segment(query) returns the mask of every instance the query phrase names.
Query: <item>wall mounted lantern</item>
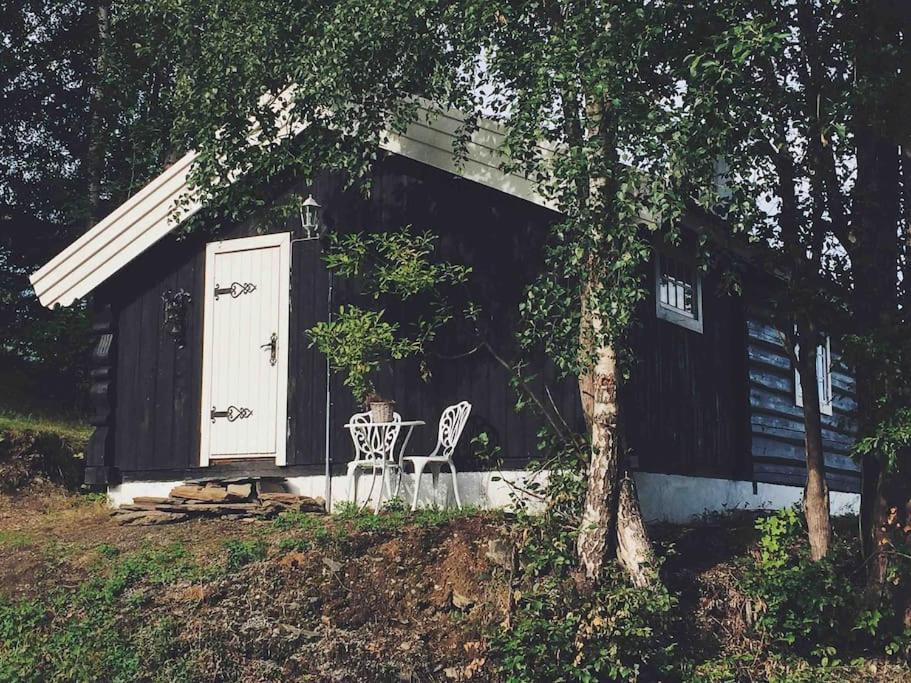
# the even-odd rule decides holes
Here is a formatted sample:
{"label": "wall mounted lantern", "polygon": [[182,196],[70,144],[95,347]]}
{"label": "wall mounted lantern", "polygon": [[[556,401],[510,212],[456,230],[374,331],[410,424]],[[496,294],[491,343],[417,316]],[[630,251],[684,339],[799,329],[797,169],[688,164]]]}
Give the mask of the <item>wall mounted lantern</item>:
{"label": "wall mounted lantern", "polygon": [[187,320],[188,309],[192,302],[192,296],[185,289],[169,290],[163,293],[161,297],[163,304],[163,325],[165,329],[171,336],[178,348],[183,348],[186,342]]}
{"label": "wall mounted lantern", "polygon": [[310,193],[308,197],[299,204],[299,208],[301,225],[301,239],[318,239],[321,235],[322,231],[321,222],[321,206]]}

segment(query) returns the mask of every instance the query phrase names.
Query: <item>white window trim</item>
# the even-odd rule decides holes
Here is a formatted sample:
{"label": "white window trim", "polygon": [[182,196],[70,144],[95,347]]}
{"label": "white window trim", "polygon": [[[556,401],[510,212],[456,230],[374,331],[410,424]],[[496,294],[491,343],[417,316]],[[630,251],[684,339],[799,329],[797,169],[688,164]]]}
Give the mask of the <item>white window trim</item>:
{"label": "white window trim", "polygon": [[694,269],[695,275],[695,289],[694,300],[696,315],[690,315],[662,302],[660,292],[662,273],[662,263],[663,253],[656,251],[654,261],[655,265],[654,272],[654,293],[656,305],[656,314],[657,318],[677,325],[698,333],[703,334],[702,276],[699,271]]}
{"label": "white window trim", "polygon": [[[825,363],[825,373],[823,378],[817,377],[817,383],[820,384],[819,409],[822,415],[833,416],[832,364],[831,345],[830,337],[826,334],[824,343],[819,346],[817,353],[824,355]],[[799,372],[795,366],[794,371],[795,405],[802,408],[804,404]],[[799,346],[795,346],[795,353],[799,355]]]}

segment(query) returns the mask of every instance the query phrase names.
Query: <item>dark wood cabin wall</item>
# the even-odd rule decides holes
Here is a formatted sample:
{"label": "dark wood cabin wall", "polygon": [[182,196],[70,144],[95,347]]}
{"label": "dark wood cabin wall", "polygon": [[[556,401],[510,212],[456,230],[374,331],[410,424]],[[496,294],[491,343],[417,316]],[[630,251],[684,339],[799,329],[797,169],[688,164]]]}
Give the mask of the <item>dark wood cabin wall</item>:
{"label": "dark wood cabin wall", "polygon": [[[370,199],[362,202],[356,188],[342,192],[325,203],[325,217],[334,232],[387,231],[409,226],[416,230],[431,230],[438,235],[441,258],[473,268],[468,288],[455,294],[456,309],[470,299],[482,307],[483,338],[507,361],[516,358],[514,338],[518,323],[518,306],[526,286],[543,267],[543,244],[555,215],[536,206],[402,158],[388,158],[374,178]],[[472,403],[472,412],[455,456],[458,467],[470,470],[491,468],[490,462],[482,462],[472,440],[486,432],[503,468],[523,468],[537,454],[539,419],[531,410],[515,411],[517,397],[510,383],[511,373],[485,349],[476,349],[479,341],[472,324],[457,320],[440,339],[427,363],[431,376],[424,382],[416,361],[397,362],[384,369],[377,381],[379,393],[393,398],[403,419],[423,419],[428,425],[415,430],[408,450],[428,453],[436,444],[438,419],[446,407],[464,399]],[[350,437],[342,425],[359,409],[339,375],[332,375],[331,449],[333,463],[344,463],[352,457]],[[543,361],[535,388],[543,397],[545,384],[568,422],[581,430],[584,426],[575,382],[557,380],[552,369]],[[372,304],[361,297],[352,283],[335,278],[333,308],[346,303]],[[387,312],[392,319],[409,319],[408,303],[400,307],[388,302]]]}
{"label": "dark wood cabin wall", "polygon": [[[117,320],[115,427],[115,465],[129,478],[201,476],[215,471],[198,469],[205,251],[206,236],[192,236],[180,241],[167,239],[142,255],[114,279],[108,290]],[[698,334],[656,318],[652,288],[631,341],[640,356],[622,393],[624,421],[641,470],[743,479],[751,477],[745,319],[740,300],[720,293],[716,277],[709,275],[703,287],[704,334]],[[357,188],[346,188],[337,175],[325,174],[311,187],[293,185],[291,191],[311,191],[323,206],[327,229],[339,233],[392,230],[408,225],[437,232],[443,258],[472,266],[471,284],[461,296],[481,304],[483,337],[507,360],[515,359],[514,335],[518,320],[518,305],[528,282],[545,266],[542,247],[555,214],[498,192],[403,158],[389,157],[378,164],[368,198]],[[463,399],[473,403],[473,411],[455,458],[460,469],[486,469],[471,443],[478,434],[487,433],[504,468],[523,467],[537,452],[540,418],[529,410],[517,413],[509,372],[484,348],[473,351],[478,341],[465,321],[456,321],[455,329],[443,336],[440,354],[429,358],[430,380],[424,383],[415,362],[398,362],[385,369],[378,380],[379,390],[395,399],[403,418],[425,420],[428,426],[415,430],[411,451],[429,451],[435,443],[439,416],[446,406]],[[305,331],[343,303],[362,301],[354,284],[333,278],[333,301],[328,301],[330,277],[322,261],[318,242],[293,243],[290,304],[288,468],[275,470],[292,474],[322,471],[326,447],[326,359],[309,345]],[[352,448],[343,424],[359,409],[338,374],[331,378],[330,449],[335,472],[351,457]],[[575,380],[558,380],[552,367],[542,360],[535,369],[534,389],[545,400],[545,387],[568,423],[580,430],[584,428]],[[179,348],[162,326],[162,293],[179,287],[191,292],[185,347]],[[290,230],[294,221],[270,226],[253,219],[218,233],[223,239]],[[390,317],[404,312],[389,305]]]}
{"label": "dark wood cabin wall", "polygon": [[[795,371],[783,345],[780,335],[759,306],[750,305],[747,322],[749,368],[751,449],[754,479],[763,482],[803,486],[805,482],[805,434],[802,410],[795,402]],[[832,359],[833,416],[822,415],[824,453],[829,485],[832,490],[859,492],[859,468],[850,455],[856,433],[855,382],[841,361],[836,340],[832,339]]]}
{"label": "dark wood cabin wall", "polygon": [[[117,318],[118,340],[116,368],[118,387],[115,409],[115,460],[119,471],[148,477],[159,471],[197,475],[200,443],[199,424],[201,409],[202,339],[206,238],[194,237],[180,241],[169,239],[153,247],[117,277],[110,295]],[[316,242],[300,242],[292,245],[291,299],[289,351],[289,395],[288,462],[290,466],[319,464],[323,461],[325,425],[325,363],[316,351],[308,348],[307,339],[293,330],[306,329],[327,316],[327,277]],[[163,326],[163,294],[179,289],[189,292],[192,298],[187,311],[185,343],[182,347]],[[227,239],[288,230],[283,224],[264,228],[252,221],[225,231],[218,236]]]}
{"label": "dark wood cabin wall", "polygon": [[[115,464],[126,478],[180,477],[201,476],[214,469],[198,469],[205,256],[205,243],[216,238],[198,234],[180,240],[168,238],[150,249],[114,278],[108,290],[117,321]],[[390,157],[378,165],[368,199],[357,187],[346,188],[337,175],[325,174],[312,187],[292,186],[291,191],[311,190],[323,205],[327,228],[338,233],[390,230],[406,226],[438,232],[443,258],[473,266],[472,285],[462,296],[483,305],[485,336],[505,359],[515,358],[513,339],[519,301],[526,285],[543,266],[542,245],[554,215],[543,209],[408,160]],[[462,399],[471,401],[474,409],[456,457],[461,468],[480,468],[470,440],[486,431],[505,467],[520,467],[536,454],[538,418],[529,411],[516,414],[509,372],[484,349],[466,354],[478,344],[464,320],[443,340],[442,356],[430,358],[431,380],[422,382],[416,362],[400,362],[384,370],[378,388],[398,400],[398,409],[405,418],[425,420],[429,426],[416,430],[412,444],[416,452],[434,447],[439,416],[445,407]],[[330,277],[321,259],[320,245],[314,241],[293,243],[290,305],[288,470],[321,471],[325,455],[326,395],[326,359],[310,346],[305,331],[327,316]],[[330,449],[336,470],[351,457],[350,439],[342,426],[358,408],[338,374],[331,378]],[[191,293],[185,342],[182,349],[163,327],[163,294],[181,288]],[[545,382],[569,423],[582,427],[575,382],[558,382],[546,367],[536,385],[542,396]],[[292,229],[294,220],[276,225],[254,219],[218,232],[220,240]],[[332,309],[360,298],[353,284],[335,277]]]}
{"label": "dark wood cabin wall", "polygon": [[622,414],[630,449],[639,468],[644,471],[738,479],[749,478],[746,402],[745,326],[741,298],[723,292],[717,273],[706,274],[702,286],[703,333],[697,332],[656,317],[654,266],[649,266],[647,278],[648,293],[639,311],[639,322],[631,333],[631,346],[637,353],[631,364],[629,381],[621,388]]}

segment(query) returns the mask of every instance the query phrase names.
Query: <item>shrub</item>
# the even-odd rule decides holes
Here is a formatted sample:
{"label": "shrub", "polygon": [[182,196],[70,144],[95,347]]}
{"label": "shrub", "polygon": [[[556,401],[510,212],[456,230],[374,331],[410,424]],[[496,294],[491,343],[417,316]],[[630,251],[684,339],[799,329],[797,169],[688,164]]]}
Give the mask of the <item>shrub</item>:
{"label": "shrub", "polygon": [[230,540],[225,542],[224,546],[227,553],[227,569],[232,570],[237,569],[247,564],[265,559],[267,551],[267,546],[264,540],[259,539],[257,540]]}
{"label": "shrub", "polygon": [[580,681],[652,679],[660,675],[674,676],[674,645],[669,633],[676,600],[661,584],[643,589],[634,587],[618,568],[612,567],[592,593],[580,592],[573,581],[549,576],[537,581],[529,591],[519,595],[511,628],[500,630],[492,636],[491,652],[501,663],[501,670],[507,681]]}
{"label": "shrub", "polygon": [[856,613],[855,588],[849,579],[856,569],[849,547],[838,536],[834,536],[828,557],[816,562],[810,560],[802,514],[794,507],[784,509],[757,521],[755,526],[760,533],[758,559],[743,562],[742,588],[759,604],[760,612],[755,627],[773,641],[796,647],[805,653],[843,643],[851,638],[850,629]]}

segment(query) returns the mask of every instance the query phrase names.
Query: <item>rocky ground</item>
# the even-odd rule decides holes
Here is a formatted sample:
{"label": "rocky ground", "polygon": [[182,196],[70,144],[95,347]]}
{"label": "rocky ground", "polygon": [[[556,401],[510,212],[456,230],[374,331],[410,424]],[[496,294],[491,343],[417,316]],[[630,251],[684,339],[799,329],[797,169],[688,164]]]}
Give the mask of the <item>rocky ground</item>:
{"label": "rocky ground", "polygon": [[[486,647],[491,633],[509,619],[512,571],[511,520],[503,514],[429,510],[417,515],[394,509],[378,516],[353,510],[330,517],[305,504],[270,515],[216,516],[186,514],[176,523],[133,526],[112,514],[103,495],[68,490],[66,468],[45,468],[33,441],[21,435],[0,440],[0,471],[16,472],[18,484],[0,493],[0,681],[416,681],[498,681],[497,664]],[[733,679],[709,676],[706,680],[842,680],[911,681],[909,670],[878,661],[861,662],[848,670],[795,668],[763,657],[767,644],[747,634],[752,605],[737,589],[736,559],[755,551],[754,515],[744,514],[704,520],[690,527],[655,527],[650,530],[666,558],[662,575],[680,599],[679,651],[693,662],[709,663],[744,656],[752,663]],[[11,462],[10,443],[26,462]]]}
{"label": "rocky ground", "polygon": [[[372,522],[338,520],[315,514],[313,523],[296,518],[288,529],[270,520],[243,523],[225,519],[195,519],[171,526],[119,526],[101,501],[65,494],[40,484],[21,494],[0,496],[0,599],[18,601],[38,598],[59,589],[75,589],[94,575],[107,576],[105,565],[144,551],[179,552],[176,557],[197,567],[186,580],[162,580],[153,572],[131,585],[117,605],[119,624],[128,631],[138,622],[173,623],[181,641],[178,651],[201,680],[322,680],[331,681],[422,680],[485,680],[484,634],[502,619],[507,597],[503,560],[489,545],[499,537],[499,519],[481,516],[417,518],[388,529],[369,528]],[[232,564],[232,547],[251,549],[241,561]]]}

